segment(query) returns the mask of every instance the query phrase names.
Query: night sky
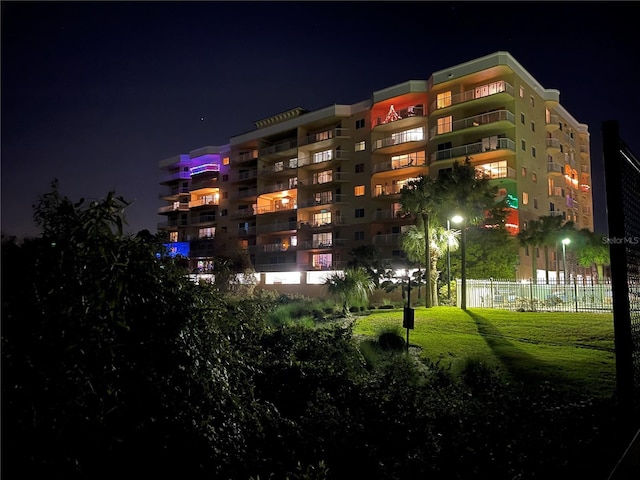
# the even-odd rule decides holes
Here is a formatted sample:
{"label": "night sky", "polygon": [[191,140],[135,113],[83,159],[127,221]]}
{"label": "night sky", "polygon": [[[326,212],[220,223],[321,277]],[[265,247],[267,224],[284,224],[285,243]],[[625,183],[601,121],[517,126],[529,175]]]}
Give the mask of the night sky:
{"label": "night sky", "polygon": [[546,88],[559,89],[561,105],[590,130],[596,231],[607,232],[600,127],[604,120],[618,120],[621,134],[634,153],[640,155],[640,48],[634,2],[232,2],[2,2],[1,64],[2,233],[19,237],[37,235],[32,206],[40,195],[47,192],[53,179],[59,179],[61,192],[74,200],[104,197],[111,189],[134,203],[125,211],[130,234],[146,228],[155,233],[158,220],[160,160],[204,146],[227,144],[230,137],[253,130],[253,122],[298,106],[313,110],[336,104],[352,104],[371,98],[372,92],[413,79],[428,79],[433,72],[501,50],[507,51]]}

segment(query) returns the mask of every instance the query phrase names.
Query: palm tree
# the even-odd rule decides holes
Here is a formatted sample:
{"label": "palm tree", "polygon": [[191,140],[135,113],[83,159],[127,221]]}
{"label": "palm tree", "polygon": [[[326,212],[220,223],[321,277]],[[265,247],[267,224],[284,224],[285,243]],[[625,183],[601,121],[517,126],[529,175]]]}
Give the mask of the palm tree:
{"label": "palm tree", "polygon": [[[421,278],[421,268],[425,258],[425,250],[424,233],[423,229],[416,225],[411,225],[403,234],[401,240],[401,246],[403,250],[407,255],[408,261],[415,262],[418,264],[418,278]],[[421,300],[421,283],[418,283],[418,299]]]}
{"label": "palm tree", "polygon": [[439,258],[446,254],[447,250],[452,251],[456,251],[459,245],[460,230],[454,230],[445,228],[439,225],[438,225],[431,229],[431,269],[433,278],[432,279],[432,293],[433,305],[436,306],[439,304],[438,299],[438,289],[437,287],[440,271],[437,270],[437,263]]}
{"label": "palm tree", "polygon": [[559,233],[565,219],[561,216],[542,216],[538,218],[540,244],[543,248],[545,265],[545,283],[549,285],[549,247],[557,247],[559,239]]}
{"label": "palm tree", "polygon": [[542,239],[540,223],[536,220],[532,220],[528,222],[527,227],[518,233],[517,237],[521,246],[526,248],[531,247],[532,269],[532,282],[537,284],[537,267],[536,248],[542,243]]}
{"label": "palm tree", "polygon": [[[422,174],[418,179],[410,181],[402,188],[400,202],[404,211],[409,213],[422,220],[425,248],[424,252],[425,266],[430,265],[430,251],[429,238],[430,218],[435,212],[437,205],[437,198],[434,178]],[[426,271],[425,279],[427,287],[425,290],[425,307],[432,307],[431,292],[431,270],[427,266]]]}
{"label": "palm tree", "polygon": [[577,258],[578,264],[585,268],[592,268],[595,264],[597,275],[597,281],[601,282],[604,276],[604,266],[610,264],[610,253],[608,245],[602,241],[602,236],[583,227],[578,233],[582,240],[581,248],[578,249]]}
{"label": "palm tree", "polygon": [[349,309],[354,303],[366,302],[375,289],[375,284],[371,279],[368,272],[362,268],[348,268],[341,272],[335,272],[327,277],[324,284],[327,288],[327,293],[342,303],[343,316],[347,317],[351,316]]}

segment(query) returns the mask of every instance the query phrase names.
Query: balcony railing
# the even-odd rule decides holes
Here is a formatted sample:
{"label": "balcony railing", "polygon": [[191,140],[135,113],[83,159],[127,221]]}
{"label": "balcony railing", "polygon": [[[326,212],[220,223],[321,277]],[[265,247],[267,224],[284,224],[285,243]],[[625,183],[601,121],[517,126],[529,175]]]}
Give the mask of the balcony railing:
{"label": "balcony railing", "polygon": [[424,132],[422,128],[420,128],[415,131],[409,130],[395,133],[392,135],[372,142],[372,151],[374,151],[393,146],[413,142],[421,142],[425,140],[424,136]]}
{"label": "balcony railing", "polygon": [[291,163],[285,163],[287,164],[282,163],[265,166],[263,166],[261,170],[261,174],[264,175],[278,174],[282,172],[287,172],[296,171],[298,166],[298,161]]}
{"label": "balcony railing", "polygon": [[301,167],[309,165],[318,165],[323,163],[327,163],[336,160],[349,160],[351,157],[348,150],[335,149],[337,150],[332,150],[331,158],[323,157],[318,157],[314,158],[313,156],[305,158],[298,158],[298,167]]}
{"label": "balcony railing", "polygon": [[238,228],[237,233],[238,237],[239,236],[256,235],[256,226],[249,226],[251,227],[242,228]]}
{"label": "balcony railing", "polygon": [[509,150],[515,152],[516,150],[515,142],[513,140],[506,138],[498,138],[495,144],[491,143],[487,145],[486,143],[480,142],[442,150],[435,152],[431,155],[431,160],[434,161],[450,159],[469,156],[496,150]]}
{"label": "balcony railing", "polygon": [[589,173],[590,169],[588,165],[581,165],[581,172],[584,173]]}
{"label": "balcony railing", "polygon": [[548,131],[554,131],[558,129],[559,129],[559,119],[558,115],[554,114],[549,114],[545,119],[545,125]]}
{"label": "balcony railing", "polygon": [[200,216],[193,218],[192,219],[191,224],[194,225],[199,225],[208,224],[216,222],[216,215],[200,215]]}
{"label": "balcony railing", "polygon": [[190,201],[189,204],[189,208],[194,208],[208,206],[215,206],[219,205],[219,198],[218,200],[214,199],[196,199],[198,200]]}
{"label": "balcony railing", "polygon": [[330,175],[317,175],[309,176],[298,178],[297,182],[298,186],[317,186],[330,184],[334,182],[344,182],[350,180],[351,176],[348,172],[337,172],[333,171]]}
{"label": "balcony railing", "polygon": [[288,190],[292,190],[297,188],[299,181],[291,183],[282,181],[284,182],[279,182],[272,184],[267,185],[263,185],[258,191],[260,195],[268,193],[278,192]]}
{"label": "balcony railing", "polygon": [[252,150],[254,151],[240,153],[233,158],[233,163],[239,164],[240,163],[244,163],[258,158],[258,151],[256,150]]}
{"label": "balcony railing", "polygon": [[253,169],[251,170],[238,172],[231,175],[231,180],[232,182],[236,182],[254,179],[256,179],[258,175],[257,173],[257,169]]}
{"label": "balcony railing", "polygon": [[430,131],[430,139],[438,135],[442,135],[470,128],[473,128],[505,121],[515,125],[515,115],[511,112],[507,110],[497,110],[494,111],[454,121],[450,124],[433,127]]}
{"label": "balcony railing", "polygon": [[255,210],[252,208],[247,208],[245,209],[239,209],[232,213],[231,213],[230,217],[233,219],[244,218],[251,217],[255,215]]}
{"label": "balcony railing", "polygon": [[333,129],[311,134],[306,136],[300,141],[299,146],[311,145],[312,144],[327,140],[340,137],[347,137],[349,134],[349,129],[343,128],[337,128]]}
{"label": "balcony railing", "polygon": [[478,174],[484,178],[492,180],[495,179],[501,179],[505,178],[516,179],[516,172],[514,168],[508,167],[488,168],[484,168],[480,165],[475,168]]}
{"label": "balcony railing", "polygon": [[259,233],[277,232],[284,231],[297,230],[298,226],[297,221],[292,221],[288,222],[280,222],[270,223],[262,225],[258,225],[257,229]]}
{"label": "balcony railing", "polygon": [[293,149],[297,147],[297,139],[291,139],[278,144],[262,148],[259,151],[259,156],[266,156],[280,153],[288,151]]}
{"label": "balcony railing", "polygon": [[329,221],[325,220],[310,218],[303,220],[301,219],[299,223],[299,229],[325,227],[337,225],[342,225],[346,224],[346,217],[333,215]]}
{"label": "balcony railing", "polygon": [[391,160],[375,164],[373,167],[373,173],[377,173],[387,171],[398,169],[413,167],[420,167],[427,166],[426,159],[413,159]]}
{"label": "balcony railing", "polygon": [[488,85],[482,86],[457,94],[453,95],[446,100],[445,101],[436,99],[430,106],[430,112],[445,108],[477,99],[490,97],[497,94],[506,93],[513,98],[514,90],[513,86],[508,83],[503,81],[499,81]]}
{"label": "balcony railing", "polygon": [[178,211],[188,211],[190,206],[189,203],[181,203],[177,205],[167,205],[159,208],[158,211],[159,214],[163,214]]}
{"label": "balcony railing", "polygon": [[378,246],[393,245],[398,245],[401,239],[401,233],[396,233],[394,234],[374,235],[372,239],[374,245]]}
{"label": "balcony railing", "polygon": [[317,206],[334,204],[338,203],[342,203],[347,201],[347,194],[334,194],[328,197],[317,198],[299,201],[298,208],[305,208]]}
{"label": "balcony railing", "polygon": [[589,152],[589,148],[585,145],[580,145],[579,148],[579,152],[584,156],[588,156]]}
{"label": "balcony railing", "polygon": [[402,185],[398,185],[394,185],[376,186],[373,193],[372,197],[380,197],[384,196],[400,194],[403,187]]}
{"label": "balcony railing", "polygon": [[564,173],[564,169],[563,165],[557,163],[549,162],[547,164],[547,172],[550,173],[555,173],[562,174]]}
{"label": "balcony railing", "polygon": [[163,183],[179,180],[190,180],[191,176],[189,172],[179,171],[181,172],[175,172],[166,174],[162,176],[160,182]]}
{"label": "balcony railing", "polygon": [[175,197],[180,195],[183,194],[189,194],[190,191],[188,187],[180,187],[178,188],[173,188],[169,190],[165,190],[163,191],[159,194],[159,198]]}
{"label": "balcony railing", "polygon": [[379,117],[376,118],[374,126],[377,126],[387,124],[404,119],[412,117],[420,117],[424,116],[424,105],[415,105],[410,107],[396,111],[397,116],[392,119],[387,120],[387,118]]}
{"label": "balcony railing", "polygon": [[280,243],[274,243],[270,244],[255,245],[249,246],[249,253],[265,253],[280,252],[295,251],[297,247],[292,245]]}
{"label": "balcony railing", "polygon": [[189,188],[190,191],[200,190],[201,189],[218,188],[219,186],[217,179],[213,178],[212,179],[202,180],[203,181],[192,182]]}
{"label": "balcony railing", "polygon": [[547,138],[546,141],[546,146],[547,150],[556,151],[560,151],[561,143],[559,139],[553,138]]}
{"label": "balcony railing", "polygon": [[257,188],[249,188],[251,189],[239,190],[229,195],[229,199],[234,200],[245,198],[248,198],[257,196]]}
{"label": "balcony railing", "polygon": [[259,215],[278,212],[295,210],[297,208],[297,204],[295,202],[291,202],[285,205],[279,204],[275,204],[266,206],[258,207],[256,213]]}
{"label": "balcony railing", "polygon": [[381,210],[374,212],[373,216],[373,220],[393,220],[391,219],[400,220],[410,217],[410,214],[405,214],[400,211]]}

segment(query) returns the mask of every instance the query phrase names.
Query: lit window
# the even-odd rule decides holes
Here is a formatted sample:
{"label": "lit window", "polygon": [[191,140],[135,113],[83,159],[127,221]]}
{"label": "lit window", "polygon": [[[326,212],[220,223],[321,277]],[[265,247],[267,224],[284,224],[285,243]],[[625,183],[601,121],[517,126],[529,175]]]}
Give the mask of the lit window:
{"label": "lit window", "polygon": [[522,201],[523,205],[528,205],[529,201],[529,197],[527,192],[523,192],[522,195]]}
{"label": "lit window", "polygon": [[524,87],[520,86],[519,91],[519,95],[522,99],[524,96]]}
{"label": "lit window", "polygon": [[333,174],[332,170],[324,170],[326,171],[319,172],[315,174],[313,174],[313,184],[322,184],[326,183],[331,182],[333,178]]}
{"label": "lit window", "polygon": [[365,150],[365,141],[360,141],[355,144],[355,150],[356,152]]}
{"label": "lit window", "polygon": [[333,157],[333,151],[331,150],[324,150],[326,151],[315,152],[313,155],[313,163],[319,163],[331,160]]}
{"label": "lit window", "polygon": [[363,185],[359,185],[354,187],[354,195],[357,196],[361,196],[365,195],[365,186]]}
{"label": "lit window", "polygon": [[208,228],[200,228],[199,231],[199,238],[211,238],[215,237],[215,227],[210,227]]}
{"label": "lit window", "polygon": [[441,134],[451,132],[452,130],[452,116],[448,116],[446,117],[438,118],[437,121],[437,134]]}
{"label": "lit window", "polygon": [[527,169],[526,167],[522,167],[521,171],[521,175],[524,177],[528,176],[527,175]]}
{"label": "lit window", "polygon": [[392,156],[391,159],[392,169],[403,168],[408,166],[421,165],[425,164],[425,151],[418,151],[407,154]]}
{"label": "lit window", "polygon": [[438,109],[443,108],[445,108],[451,106],[451,99],[452,101],[451,91],[441,93],[437,94],[437,101],[436,99],[437,107]]}
{"label": "lit window", "polygon": [[169,232],[169,241],[172,242],[177,242],[178,240],[178,232],[173,231],[175,232]]}
{"label": "lit window", "polygon": [[229,157],[224,157],[223,160],[223,165],[229,165],[230,161]]}
{"label": "lit window", "polygon": [[532,173],[531,176],[531,180],[532,178],[533,183],[537,183],[537,177],[536,173]]}

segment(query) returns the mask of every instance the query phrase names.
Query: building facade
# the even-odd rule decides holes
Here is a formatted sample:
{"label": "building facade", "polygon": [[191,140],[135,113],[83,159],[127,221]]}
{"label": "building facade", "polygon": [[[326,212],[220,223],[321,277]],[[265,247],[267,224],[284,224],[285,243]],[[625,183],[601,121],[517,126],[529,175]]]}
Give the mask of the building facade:
{"label": "building facade", "polygon": [[[206,147],[161,161],[161,199],[168,203],[157,212],[167,218],[157,228],[167,232],[174,251],[189,257],[193,270],[210,271],[214,254],[230,255],[239,248],[247,253],[256,271],[286,282],[286,271],[311,282],[314,272],[343,269],[350,258],[349,251],[360,245],[374,244],[382,258],[397,264],[403,255],[400,246],[401,233],[414,221],[401,213],[400,192],[403,186],[422,175],[437,176],[439,171],[470,158],[474,166],[499,186],[499,198],[506,198],[509,209],[507,228],[514,236],[539,216],[560,215],[580,228],[593,229],[589,131],[587,126],[578,122],[559,104],[559,90],[545,89],[507,52],[499,52],[433,73],[428,80],[412,80],[373,93],[372,98],[352,105],[335,105],[315,111],[296,108],[257,122],[254,130],[231,138],[224,146]],[[532,278],[530,255],[542,255],[537,249],[521,248],[515,275],[518,279]],[[556,270],[557,252],[551,251],[551,270]]]}

